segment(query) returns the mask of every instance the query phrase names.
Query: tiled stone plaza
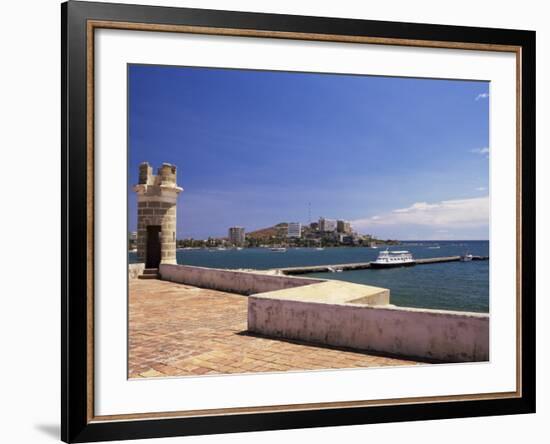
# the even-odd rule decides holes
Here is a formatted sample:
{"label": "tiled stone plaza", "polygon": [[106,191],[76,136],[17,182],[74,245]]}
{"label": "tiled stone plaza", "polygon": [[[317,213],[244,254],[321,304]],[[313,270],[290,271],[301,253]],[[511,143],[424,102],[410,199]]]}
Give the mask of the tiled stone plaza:
{"label": "tiled stone plaza", "polygon": [[245,296],[204,289],[158,280],[130,279],[129,284],[129,378],[148,377],[192,376],[210,374],[291,371],[338,368],[374,367],[418,364],[413,361],[373,355],[355,351],[255,336],[247,333],[247,300]]}

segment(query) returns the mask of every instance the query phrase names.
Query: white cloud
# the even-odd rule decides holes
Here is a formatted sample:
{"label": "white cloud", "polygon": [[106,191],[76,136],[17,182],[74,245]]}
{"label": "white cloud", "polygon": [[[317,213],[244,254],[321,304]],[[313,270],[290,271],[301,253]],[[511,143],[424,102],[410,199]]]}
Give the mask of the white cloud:
{"label": "white cloud", "polygon": [[478,154],[489,154],[489,150],[490,151],[488,147],[483,147],[481,148],[475,148],[470,150],[470,152]]}
{"label": "white cloud", "polygon": [[488,226],[489,220],[489,196],[475,198],[447,200],[434,203],[418,202],[406,208],[397,209],[387,213],[352,221],[352,225],[359,231],[371,231],[379,227],[390,226],[423,226],[441,230],[471,228]]}
{"label": "white cloud", "polygon": [[471,153],[475,153],[476,154],[481,155],[488,159],[490,150],[489,147],[484,147],[480,148],[475,148],[470,150]]}
{"label": "white cloud", "polygon": [[419,203],[415,203],[411,206],[406,208],[393,210],[393,213],[408,213],[412,210],[420,210],[418,211],[428,210],[437,206],[437,204],[429,204],[425,202],[417,202]]}
{"label": "white cloud", "polygon": [[475,100],[477,101],[483,99],[485,99],[489,97],[489,93],[485,92],[486,93],[481,93],[476,96]]}

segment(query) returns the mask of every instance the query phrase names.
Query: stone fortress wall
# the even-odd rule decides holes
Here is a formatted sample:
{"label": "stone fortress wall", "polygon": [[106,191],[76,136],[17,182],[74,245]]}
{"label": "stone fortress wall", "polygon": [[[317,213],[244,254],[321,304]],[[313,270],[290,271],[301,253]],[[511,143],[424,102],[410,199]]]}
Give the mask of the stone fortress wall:
{"label": "stone fortress wall", "polygon": [[392,306],[388,289],[346,282],[280,275],[271,275],[255,271],[229,270],[182,265],[162,264],[159,271],[162,280],[203,288],[219,290],[248,296],[248,331],[268,337],[294,340],[392,355],[441,362],[480,362],[489,360],[489,314]]}

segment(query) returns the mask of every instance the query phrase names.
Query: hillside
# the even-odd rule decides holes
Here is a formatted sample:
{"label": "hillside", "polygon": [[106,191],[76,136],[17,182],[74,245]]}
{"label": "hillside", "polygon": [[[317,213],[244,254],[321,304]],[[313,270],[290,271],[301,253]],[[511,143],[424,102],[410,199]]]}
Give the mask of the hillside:
{"label": "hillside", "polygon": [[287,223],[280,223],[274,226],[260,229],[246,233],[246,237],[253,239],[270,239],[273,237],[282,237],[286,236],[288,225]]}

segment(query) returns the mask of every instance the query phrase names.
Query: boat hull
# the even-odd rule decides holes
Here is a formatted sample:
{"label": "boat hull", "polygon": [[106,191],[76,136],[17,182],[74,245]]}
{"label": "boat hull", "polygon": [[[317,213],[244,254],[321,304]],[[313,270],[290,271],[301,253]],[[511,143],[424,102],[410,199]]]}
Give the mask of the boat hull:
{"label": "boat hull", "polygon": [[415,260],[411,262],[393,263],[381,263],[371,262],[370,265],[371,268],[394,268],[412,266],[416,265],[416,264]]}

